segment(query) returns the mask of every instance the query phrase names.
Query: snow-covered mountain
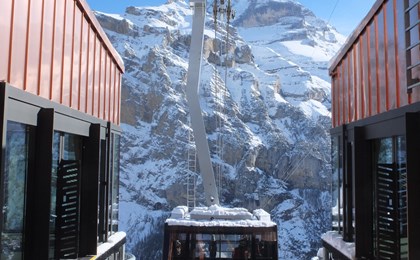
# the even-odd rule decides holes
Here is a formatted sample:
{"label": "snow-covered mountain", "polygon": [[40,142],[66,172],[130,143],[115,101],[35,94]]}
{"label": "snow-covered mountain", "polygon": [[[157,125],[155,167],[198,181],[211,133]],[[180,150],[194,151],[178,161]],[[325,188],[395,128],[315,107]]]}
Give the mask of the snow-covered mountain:
{"label": "snow-covered mountain", "polygon": [[[320,241],[320,235],[330,226],[330,141],[329,137],[330,119],[330,85],[327,69],[329,60],[346,40],[332,27],[294,0],[233,0],[236,16],[229,28],[219,21],[215,29],[210,3],[206,25],[200,94],[214,167],[221,169],[220,182],[222,206],[241,206],[249,209],[262,208],[271,213],[278,226],[280,259],[308,259],[316,254]],[[157,7],[127,7],[125,14],[115,15],[96,13],[98,19],[125,62],[126,70],[122,84],[122,127],[124,131],[121,149],[120,229],[126,230],[128,238],[127,249],[141,259],[160,259],[163,237],[163,222],[174,206],[186,204],[187,149],[191,147],[188,135],[190,128],[188,122],[189,113],[185,93],[192,13],[187,0],[169,0],[167,4]],[[202,186],[198,185],[198,204],[204,203]],[[217,153],[221,142],[223,153]]]}

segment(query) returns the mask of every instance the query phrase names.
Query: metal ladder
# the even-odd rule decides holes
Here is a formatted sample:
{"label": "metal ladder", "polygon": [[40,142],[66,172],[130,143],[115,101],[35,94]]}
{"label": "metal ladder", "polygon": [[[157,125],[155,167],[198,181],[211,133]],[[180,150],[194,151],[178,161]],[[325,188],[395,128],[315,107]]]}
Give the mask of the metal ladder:
{"label": "metal ladder", "polygon": [[188,132],[188,156],[187,160],[188,162],[186,187],[187,185],[187,206],[189,210],[193,209],[196,205],[196,192],[197,164],[197,158],[194,139],[194,137],[191,127]]}

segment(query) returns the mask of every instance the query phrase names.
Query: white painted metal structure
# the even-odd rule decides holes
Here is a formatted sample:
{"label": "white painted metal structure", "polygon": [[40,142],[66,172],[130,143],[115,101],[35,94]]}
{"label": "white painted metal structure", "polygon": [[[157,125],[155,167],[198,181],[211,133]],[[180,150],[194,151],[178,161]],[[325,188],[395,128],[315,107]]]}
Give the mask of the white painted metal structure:
{"label": "white painted metal structure", "polygon": [[186,91],[188,104],[190,109],[191,125],[193,129],[196,146],[198,160],[200,165],[200,171],[203,181],[206,202],[208,206],[215,205],[220,205],[210,154],[200,103],[198,94],[200,82],[202,53],[204,36],[204,29],[206,14],[206,0],[190,0],[190,5],[194,11],[192,23],[192,30],[191,43],[189,55],[189,64],[187,76],[187,84]]}

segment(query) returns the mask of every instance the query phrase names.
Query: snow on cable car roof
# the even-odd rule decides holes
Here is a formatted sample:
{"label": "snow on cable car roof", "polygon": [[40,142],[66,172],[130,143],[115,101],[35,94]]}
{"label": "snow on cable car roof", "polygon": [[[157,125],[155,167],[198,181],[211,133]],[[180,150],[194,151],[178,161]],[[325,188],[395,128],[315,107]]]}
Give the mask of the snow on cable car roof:
{"label": "snow on cable car roof", "polygon": [[171,217],[165,221],[170,226],[186,226],[209,227],[271,227],[277,225],[271,219],[270,214],[261,209],[254,210],[252,215],[247,209],[241,208],[226,208],[215,205],[208,207],[196,207],[190,212],[188,212],[188,207],[184,206],[178,206],[172,210]]}

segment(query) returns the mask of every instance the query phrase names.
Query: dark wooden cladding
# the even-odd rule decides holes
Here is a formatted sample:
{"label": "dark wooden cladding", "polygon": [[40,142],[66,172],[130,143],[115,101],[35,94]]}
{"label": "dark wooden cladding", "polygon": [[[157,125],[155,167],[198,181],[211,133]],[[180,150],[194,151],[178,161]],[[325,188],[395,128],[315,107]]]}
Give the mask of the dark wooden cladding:
{"label": "dark wooden cladding", "polygon": [[0,81],[5,81],[15,87],[118,125],[120,120],[120,101],[121,75],[124,71],[124,66],[120,57],[112,46],[92,12],[84,0],[9,0],[0,2],[0,34],[2,38],[2,46],[0,50]]}
{"label": "dark wooden cladding", "polygon": [[[407,78],[407,64],[410,64],[412,59],[416,59],[416,54],[406,55],[406,32],[405,1],[395,0],[377,0],[370,12],[351,36],[336,58],[332,62],[330,73],[332,80],[332,125],[335,127],[395,109],[420,101],[420,87],[410,87]],[[410,34],[410,41],[419,41],[419,32]],[[410,0],[413,6],[417,0]],[[406,57],[410,57],[409,62]]]}

